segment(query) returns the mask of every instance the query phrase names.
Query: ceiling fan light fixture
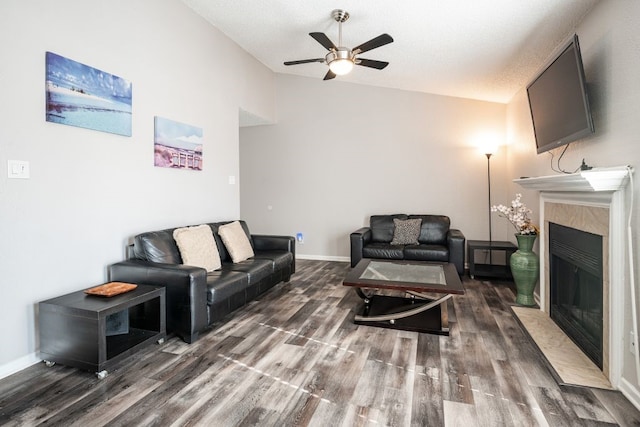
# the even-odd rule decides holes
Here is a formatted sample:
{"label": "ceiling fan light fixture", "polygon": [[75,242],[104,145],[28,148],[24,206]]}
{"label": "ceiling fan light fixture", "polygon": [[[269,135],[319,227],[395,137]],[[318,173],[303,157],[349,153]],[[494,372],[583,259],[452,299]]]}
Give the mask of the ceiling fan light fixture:
{"label": "ceiling fan light fixture", "polygon": [[358,58],[359,54],[369,51],[393,42],[393,38],[388,34],[385,33],[351,49],[342,46],[342,23],[349,19],[349,13],[340,9],[332,10],[332,16],[334,20],[338,22],[338,45],[334,44],[328,36],[321,32],[311,32],[308,34],[328,51],[324,59],[317,58],[283,62],[285,66],[319,62],[323,62],[327,64],[329,69],[323,80],[330,80],[340,75],[349,74],[355,65],[381,70],[385,68],[389,62]]}
{"label": "ceiling fan light fixture", "polygon": [[353,65],[354,65],[352,61],[348,59],[337,59],[332,61],[329,65],[330,70],[337,75],[345,75],[349,73],[353,69]]}
{"label": "ceiling fan light fixture", "polygon": [[329,66],[330,70],[337,75],[344,75],[349,73],[353,69],[354,63],[354,58],[350,50],[345,48],[338,48],[337,50],[333,51],[326,55],[326,61]]}

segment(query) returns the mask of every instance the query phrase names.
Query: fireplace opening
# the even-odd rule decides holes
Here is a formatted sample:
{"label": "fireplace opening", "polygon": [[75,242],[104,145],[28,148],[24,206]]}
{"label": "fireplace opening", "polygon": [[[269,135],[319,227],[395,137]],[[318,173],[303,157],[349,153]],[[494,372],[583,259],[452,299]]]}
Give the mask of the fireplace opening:
{"label": "fireplace opening", "polygon": [[601,236],[553,223],[549,223],[549,262],[550,284],[550,316],[567,335],[602,370],[603,350],[603,244]]}

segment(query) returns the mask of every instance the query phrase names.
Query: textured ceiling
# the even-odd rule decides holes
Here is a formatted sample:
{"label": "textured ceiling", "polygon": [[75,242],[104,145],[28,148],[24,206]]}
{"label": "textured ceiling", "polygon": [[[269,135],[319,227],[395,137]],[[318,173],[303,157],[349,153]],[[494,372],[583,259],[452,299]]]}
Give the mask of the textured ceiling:
{"label": "textured ceiling", "polygon": [[405,0],[392,2],[380,0],[183,0],[186,4],[273,71],[323,79],[328,67],[321,62],[284,67],[283,61],[325,57],[327,51],[310,36],[308,32],[323,32],[338,45],[338,24],[331,16],[332,9],[345,9],[351,16],[343,25],[343,46],[352,48],[383,33],[388,33],[394,38],[394,42],[363,54],[364,58],[391,62],[387,68],[379,70],[358,66],[347,76],[340,76],[324,83],[339,81],[506,103],[531,80],[557,47],[572,33],[586,14],[600,0]]}

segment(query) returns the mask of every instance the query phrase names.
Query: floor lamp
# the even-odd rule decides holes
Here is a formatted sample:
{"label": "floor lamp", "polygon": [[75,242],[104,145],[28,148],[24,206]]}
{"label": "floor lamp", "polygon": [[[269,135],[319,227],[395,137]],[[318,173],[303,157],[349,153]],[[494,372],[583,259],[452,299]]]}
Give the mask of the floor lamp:
{"label": "floor lamp", "polygon": [[490,159],[493,153],[489,152],[486,152],[485,154],[487,158],[487,168],[488,190],[488,210],[489,218],[488,216],[489,222],[489,241],[491,245],[492,239],[492,232],[491,209],[491,190],[490,167]]}

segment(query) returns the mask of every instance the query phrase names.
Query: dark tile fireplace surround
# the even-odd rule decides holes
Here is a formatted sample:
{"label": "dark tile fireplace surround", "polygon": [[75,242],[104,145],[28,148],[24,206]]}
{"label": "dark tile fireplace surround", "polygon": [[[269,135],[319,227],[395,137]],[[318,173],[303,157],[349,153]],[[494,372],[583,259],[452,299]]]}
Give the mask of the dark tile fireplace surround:
{"label": "dark tile fireplace surround", "polygon": [[549,227],[550,317],[585,354],[602,370],[603,364],[603,251],[602,236],[550,222]]}

